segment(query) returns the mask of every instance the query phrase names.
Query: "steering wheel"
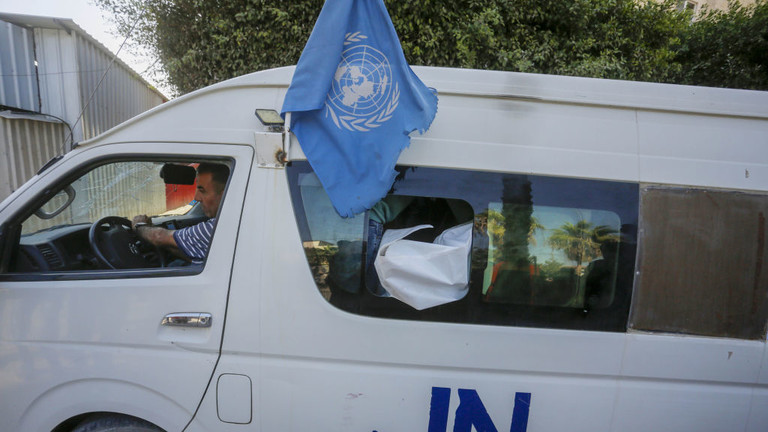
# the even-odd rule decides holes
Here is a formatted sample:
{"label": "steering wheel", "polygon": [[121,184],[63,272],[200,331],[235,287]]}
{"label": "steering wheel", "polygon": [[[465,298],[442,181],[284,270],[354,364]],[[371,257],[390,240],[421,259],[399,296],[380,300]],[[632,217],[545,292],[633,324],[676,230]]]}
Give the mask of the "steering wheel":
{"label": "steering wheel", "polygon": [[89,230],[89,243],[96,257],[104,264],[112,269],[123,269],[157,267],[165,267],[165,260],[164,255],[158,247],[142,239],[133,231],[131,222],[126,218],[115,216],[106,216],[93,223]]}

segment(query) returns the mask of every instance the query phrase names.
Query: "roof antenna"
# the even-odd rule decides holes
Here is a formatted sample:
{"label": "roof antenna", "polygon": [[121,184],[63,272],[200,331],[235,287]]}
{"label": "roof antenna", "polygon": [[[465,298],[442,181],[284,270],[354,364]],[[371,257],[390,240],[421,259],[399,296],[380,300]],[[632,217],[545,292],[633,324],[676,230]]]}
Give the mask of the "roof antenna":
{"label": "roof antenna", "polygon": [[[85,112],[93,99],[96,92],[99,88],[108,73],[111,69],[117,57],[138,23],[140,18],[138,15],[136,19],[117,51],[113,56],[109,65],[92,91],[88,99],[75,122],[71,125],[69,136],[64,141],[62,147],[69,141],[73,140],[73,131],[82,118]],[[63,147],[62,149],[61,149],[64,154]],[[74,148],[75,144],[71,147]]]}

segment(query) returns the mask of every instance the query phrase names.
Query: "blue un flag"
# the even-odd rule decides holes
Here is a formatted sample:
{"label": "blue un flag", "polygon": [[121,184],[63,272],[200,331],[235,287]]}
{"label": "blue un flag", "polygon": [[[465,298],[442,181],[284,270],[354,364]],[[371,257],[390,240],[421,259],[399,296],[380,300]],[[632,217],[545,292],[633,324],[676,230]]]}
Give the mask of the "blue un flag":
{"label": "blue un flag", "polygon": [[282,113],[292,112],[291,127],[309,161],[339,214],[344,217],[350,217],[371,207],[387,194],[396,176],[394,168],[401,151],[410,144],[409,132],[428,129],[437,111],[437,96],[435,91],[425,86],[407,64],[395,30],[382,0],[327,0],[301,56],[283,104]]}

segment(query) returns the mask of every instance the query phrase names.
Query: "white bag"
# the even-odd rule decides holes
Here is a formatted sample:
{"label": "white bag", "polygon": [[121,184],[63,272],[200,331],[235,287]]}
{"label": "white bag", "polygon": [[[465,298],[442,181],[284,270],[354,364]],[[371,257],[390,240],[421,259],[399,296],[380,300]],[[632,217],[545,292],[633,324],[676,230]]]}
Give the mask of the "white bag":
{"label": "white bag", "polygon": [[459,300],[467,294],[469,278],[469,258],[471,246],[473,224],[469,222],[446,230],[430,243],[402,239],[417,230],[433,227],[429,225],[421,225],[410,228],[385,231],[374,264],[382,286],[394,297],[418,310],[424,309]]}

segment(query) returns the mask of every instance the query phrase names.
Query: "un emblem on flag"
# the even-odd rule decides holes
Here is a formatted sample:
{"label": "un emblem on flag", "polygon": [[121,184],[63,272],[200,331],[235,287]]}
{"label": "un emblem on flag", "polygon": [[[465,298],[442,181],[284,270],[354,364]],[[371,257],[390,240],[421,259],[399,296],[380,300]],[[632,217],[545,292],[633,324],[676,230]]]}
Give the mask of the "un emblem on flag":
{"label": "un emblem on flag", "polygon": [[344,45],[349,47],[342,52],[342,57],[334,75],[326,103],[327,112],[337,127],[353,131],[367,132],[389,120],[399,103],[399,85],[392,82],[392,70],[388,59],[381,51],[362,43],[368,37],[358,32],[346,34]]}

